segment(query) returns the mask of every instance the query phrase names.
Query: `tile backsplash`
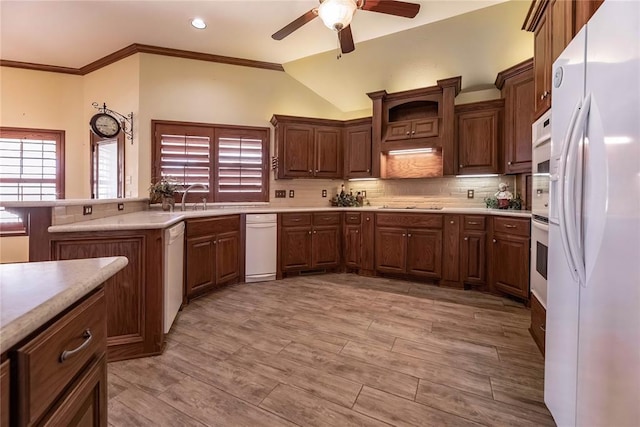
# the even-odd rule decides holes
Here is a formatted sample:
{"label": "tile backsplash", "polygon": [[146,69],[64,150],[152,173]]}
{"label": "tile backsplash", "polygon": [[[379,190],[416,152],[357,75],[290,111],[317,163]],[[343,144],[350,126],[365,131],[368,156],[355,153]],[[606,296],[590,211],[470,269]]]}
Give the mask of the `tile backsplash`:
{"label": "tile backsplash", "polygon": [[[147,210],[149,206],[149,201],[127,201],[123,199],[113,203],[97,203],[93,204],[89,202],[77,205],[59,206],[54,207],[52,213],[52,225],[64,225],[76,222],[84,221],[139,211]],[[83,205],[92,205],[92,215],[83,215]],[[118,203],[124,203],[124,210],[118,211]]]}

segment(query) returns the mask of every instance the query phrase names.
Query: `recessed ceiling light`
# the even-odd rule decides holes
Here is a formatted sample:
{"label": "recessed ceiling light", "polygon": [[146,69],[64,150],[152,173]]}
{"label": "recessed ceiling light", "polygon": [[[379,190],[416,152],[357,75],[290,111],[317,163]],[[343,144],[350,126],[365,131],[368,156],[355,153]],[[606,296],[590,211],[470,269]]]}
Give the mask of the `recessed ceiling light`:
{"label": "recessed ceiling light", "polygon": [[196,28],[199,29],[205,29],[206,27],[206,23],[200,18],[195,18],[191,21],[191,25]]}

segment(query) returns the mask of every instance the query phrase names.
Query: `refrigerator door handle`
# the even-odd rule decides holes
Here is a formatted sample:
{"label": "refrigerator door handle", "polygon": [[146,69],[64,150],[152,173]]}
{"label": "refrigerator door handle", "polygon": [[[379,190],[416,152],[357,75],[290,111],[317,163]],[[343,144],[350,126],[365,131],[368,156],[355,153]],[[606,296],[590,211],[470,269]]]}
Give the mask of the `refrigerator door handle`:
{"label": "refrigerator door handle", "polygon": [[558,192],[557,198],[558,208],[558,216],[561,240],[565,255],[565,259],[569,265],[569,270],[573,280],[580,281],[574,262],[575,258],[571,252],[571,245],[569,244],[565,212],[567,208],[565,195],[567,178],[566,173],[569,148],[575,126],[582,104],[582,98],[576,104],[573,110],[567,131],[563,139],[562,150],[559,165],[559,180],[557,188]]}
{"label": "refrigerator door handle", "polygon": [[591,101],[591,94],[588,94],[583,101],[574,127],[571,136],[568,149],[566,165],[566,178],[564,183],[566,187],[563,192],[564,198],[564,218],[566,223],[567,239],[570,249],[570,253],[573,258],[573,264],[581,286],[586,287],[586,277],[585,266],[581,236],[582,223],[581,219],[578,215],[582,199],[582,177],[579,172],[580,168],[578,162],[580,161],[579,150],[580,147],[579,142],[584,130],[590,109]]}

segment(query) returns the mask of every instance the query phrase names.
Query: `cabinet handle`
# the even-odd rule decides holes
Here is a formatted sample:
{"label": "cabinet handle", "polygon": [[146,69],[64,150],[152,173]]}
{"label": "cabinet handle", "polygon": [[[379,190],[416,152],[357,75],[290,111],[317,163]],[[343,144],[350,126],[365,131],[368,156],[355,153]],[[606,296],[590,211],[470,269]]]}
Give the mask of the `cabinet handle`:
{"label": "cabinet handle", "polygon": [[310,235],[313,233],[310,231],[308,231],[308,234]]}
{"label": "cabinet handle", "polygon": [[507,228],[512,229],[517,227],[514,225],[508,224],[503,225],[506,227],[504,228]]}
{"label": "cabinet handle", "polygon": [[310,174],[314,172],[311,170],[308,171]]}
{"label": "cabinet handle", "polygon": [[366,217],[366,221],[370,221],[370,217]]}
{"label": "cabinet handle", "polygon": [[72,350],[66,350],[62,352],[59,358],[60,363],[62,363],[72,356],[88,347],[92,339],[92,335],[90,329],[86,329],[83,333],[82,337],[84,338],[83,343],[76,348]]}
{"label": "cabinet handle", "polygon": [[353,216],[348,218],[351,220],[355,220],[358,218]]}
{"label": "cabinet handle", "polygon": [[468,237],[464,237],[464,240],[467,241],[468,241]]}
{"label": "cabinet handle", "polygon": [[407,235],[404,233],[403,232],[402,237],[405,237]]}
{"label": "cabinet handle", "polygon": [[469,221],[468,224],[471,225],[479,225],[479,223],[474,221]]}
{"label": "cabinet handle", "polygon": [[299,218],[294,218],[290,220],[293,222],[298,222],[302,220]]}
{"label": "cabinet handle", "polygon": [[495,243],[498,241],[495,239],[492,240],[494,244]]}
{"label": "cabinet handle", "polygon": [[315,172],[318,173],[319,171],[320,170],[316,169]]}
{"label": "cabinet handle", "polygon": [[359,232],[359,230],[354,231],[356,232],[357,235]]}
{"label": "cabinet handle", "polygon": [[411,132],[413,136],[414,133],[415,135],[415,130],[414,130]]}
{"label": "cabinet handle", "polygon": [[413,236],[409,233],[408,236],[409,237]]}
{"label": "cabinet handle", "polygon": [[450,224],[454,224],[456,223],[452,220],[451,219]]}
{"label": "cabinet handle", "polygon": [[459,168],[463,168],[465,166],[461,164],[460,163]]}
{"label": "cabinet handle", "polygon": [[540,325],[541,332],[542,331],[546,333],[546,329],[544,325]]}
{"label": "cabinet handle", "polygon": [[406,135],[410,135],[410,132],[408,131],[407,130]]}
{"label": "cabinet handle", "polygon": [[367,169],[366,172],[369,173],[370,171],[370,169]]}
{"label": "cabinet handle", "polygon": [[216,245],[217,243],[217,241],[214,241],[213,244]]}
{"label": "cabinet handle", "polygon": [[317,230],[316,232],[314,229],[313,234],[317,234]]}
{"label": "cabinet handle", "polygon": [[509,165],[512,165],[512,162],[510,161],[506,163]]}
{"label": "cabinet handle", "polygon": [[547,91],[545,91],[541,94],[540,99],[543,100],[549,96],[549,92]]}

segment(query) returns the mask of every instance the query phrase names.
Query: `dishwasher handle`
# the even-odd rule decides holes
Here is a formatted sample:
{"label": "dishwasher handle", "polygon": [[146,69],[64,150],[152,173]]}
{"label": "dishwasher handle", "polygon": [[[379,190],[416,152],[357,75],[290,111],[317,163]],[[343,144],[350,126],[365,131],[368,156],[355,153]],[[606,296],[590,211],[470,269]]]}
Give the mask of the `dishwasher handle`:
{"label": "dishwasher handle", "polygon": [[168,230],[169,244],[173,243],[176,240],[180,238],[184,235],[185,227],[184,222],[180,222]]}
{"label": "dishwasher handle", "polygon": [[253,223],[251,224],[247,224],[246,226],[248,230],[249,228],[254,229],[271,228],[275,228],[277,225],[277,223],[261,223],[263,224],[257,223]]}

